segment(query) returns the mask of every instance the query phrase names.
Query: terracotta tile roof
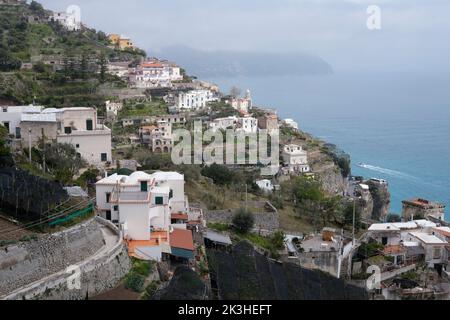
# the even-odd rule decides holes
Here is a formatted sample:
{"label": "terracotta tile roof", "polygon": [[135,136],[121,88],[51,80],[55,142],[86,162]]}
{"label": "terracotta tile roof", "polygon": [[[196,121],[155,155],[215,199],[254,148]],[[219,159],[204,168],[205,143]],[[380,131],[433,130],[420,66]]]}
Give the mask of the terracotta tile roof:
{"label": "terracotta tile roof", "polygon": [[385,246],[384,250],[383,248],[383,253],[387,255],[392,254],[398,254],[405,253],[405,249],[403,246],[399,245],[388,245],[390,246]]}
{"label": "terracotta tile roof", "polygon": [[177,213],[172,213],[171,215],[171,219],[184,220],[188,220],[188,216],[187,214]]}
{"label": "terracotta tile roof", "polygon": [[449,228],[434,228],[433,230],[446,237],[450,237],[450,231],[446,230]]}
{"label": "terracotta tile roof", "polygon": [[127,241],[128,247],[128,252],[130,256],[135,256],[135,252],[136,248],[141,247],[154,247],[159,246],[163,243],[167,243],[168,241],[167,236],[167,232],[163,231],[165,232],[155,232],[151,234],[151,239],[149,240],[135,240]]}
{"label": "terracotta tile roof", "polygon": [[163,64],[159,63],[144,63],[143,62],[142,67],[147,68],[162,68],[164,67]]}
{"label": "terracotta tile roof", "polygon": [[170,246],[172,247],[184,249],[192,251],[194,251],[193,239],[192,235],[192,231],[189,230],[175,229],[174,230],[170,235]]}

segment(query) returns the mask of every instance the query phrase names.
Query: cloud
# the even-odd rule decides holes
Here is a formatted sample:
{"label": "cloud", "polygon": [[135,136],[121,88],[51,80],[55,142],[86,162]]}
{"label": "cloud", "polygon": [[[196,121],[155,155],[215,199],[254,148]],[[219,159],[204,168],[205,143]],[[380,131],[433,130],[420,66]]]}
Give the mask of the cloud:
{"label": "cloud", "polygon": [[[358,70],[369,68],[385,69],[438,68],[449,65],[445,57],[450,55],[450,44],[445,40],[450,30],[450,22],[446,13],[450,11],[450,1],[446,0],[425,1],[421,0],[275,0],[271,1],[253,0],[216,0],[212,1],[196,0],[154,0],[150,1],[128,0],[98,0],[94,1],[78,0],[77,4],[81,7],[83,21],[95,28],[110,32],[124,33],[132,37],[137,45],[146,49],[152,50],[176,44],[186,45],[194,48],[211,50],[226,49],[244,51],[289,52],[301,51],[319,55],[332,64],[335,69]],[[380,5],[382,15],[382,31],[370,31],[366,29],[367,6],[372,4]],[[67,5],[72,4],[72,0],[42,0],[43,4],[49,8],[63,10]]]}

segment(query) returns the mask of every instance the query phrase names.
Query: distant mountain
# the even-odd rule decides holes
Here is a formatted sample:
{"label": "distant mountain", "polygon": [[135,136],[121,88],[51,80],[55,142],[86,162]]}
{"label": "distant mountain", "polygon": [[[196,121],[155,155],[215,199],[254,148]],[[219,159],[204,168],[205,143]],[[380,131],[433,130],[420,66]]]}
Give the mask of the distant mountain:
{"label": "distant mountain", "polygon": [[226,50],[208,51],[199,50],[183,46],[171,46],[161,49],[158,53],[158,55],[167,59],[174,61],[185,68],[189,73],[199,77],[220,77],[243,76],[269,76],[292,75],[329,74],[334,72],[332,67],[320,57],[299,52],[297,53],[280,53],[248,52],[230,51]]}

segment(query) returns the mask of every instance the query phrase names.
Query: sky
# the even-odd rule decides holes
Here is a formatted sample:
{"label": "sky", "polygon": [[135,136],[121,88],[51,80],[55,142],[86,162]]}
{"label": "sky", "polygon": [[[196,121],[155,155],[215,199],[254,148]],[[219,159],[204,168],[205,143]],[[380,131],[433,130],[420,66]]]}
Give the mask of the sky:
{"label": "sky", "polygon": [[[57,11],[65,11],[70,4],[78,5],[81,9],[82,21],[90,27],[110,33],[120,33],[131,37],[136,45],[146,50],[151,55],[156,55],[159,49],[172,45],[183,45],[202,50],[224,50],[278,52],[301,52],[318,55],[331,64],[335,71],[366,72],[450,71],[450,42],[448,36],[450,29],[450,1],[444,0],[211,0],[40,0],[44,7]],[[366,25],[369,15],[366,11],[369,5],[377,5],[381,10],[381,30],[369,30]]]}

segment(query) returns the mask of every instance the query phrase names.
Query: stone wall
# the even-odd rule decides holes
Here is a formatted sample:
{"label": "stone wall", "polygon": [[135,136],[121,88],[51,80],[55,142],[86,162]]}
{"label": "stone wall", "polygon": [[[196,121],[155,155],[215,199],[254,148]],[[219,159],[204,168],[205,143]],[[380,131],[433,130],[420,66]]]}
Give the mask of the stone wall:
{"label": "stone wall", "polygon": [[104,246],[104,241],[102,233],[97,224],[93,219],[68,230],[50,235],[40,236],[38,240],[26,242],[6,247],[0,249],[0,296],[8,293],[16,289],[59,271],[64,269],[69,266],[85,259],[92,255]]}
{"label": "stone wall", "polygon": [[[252,210],[253,214],[254,212],[255,222],[254,226],[256,230],[264,230],[273,231],[279,229],[279,216],[277,210],[268,202],[262,203],[250,202],[247,204],[251,207],[257,207],[260,209]],[[204,217],[207,223],[218,223],[231,224],[235,211],[230,209],[226,210],[204,210]]]}
{"label": "stone wall", "polygon": [[[34,258],[23,259],[26,254],[24,250],[21,255],[14,255],[24,273],[26,273],[27,268],[31,266],[30,272],[38,281],[24,283],[20,286],[16,285],[16,290],[11,293],[11,284],[8,288],[9,295],[2,297],[6,299],[67,299],[76,300],[94,296],[117,286],[120,281],[129,271],[132,266],[119,230],[112,224],[96,216],[96,218],[73,229],[63,232],[58,236],[66,240],[66,244],[57,245],[49,250],[44,255],[41,250]],[[43,274],[35,275],[36,271],[33,266],[40,263],[45,265],[53,261],[63,268],[43,278]],[[106,246],[98,223],[104,225],[117,234],[117,242],[109,247]],[[70,265],[75,265],[77,268],[76,272],[79,277],[65,270]],[[70,280],[78,278],[80,286],[68,287],[77,283]],[[4,270],[0,270],[0,280],[3,288],[3,274]],[[77,230],[83,241],[77,240],[75,236]],[[63,255],[58,258],[56,252]],[[70,256],[69,252],[73,252],[74,256]],[[15,278],[17,282],[17,275],[12,274]],[[75,240],[72,244],[69,239]]]}

